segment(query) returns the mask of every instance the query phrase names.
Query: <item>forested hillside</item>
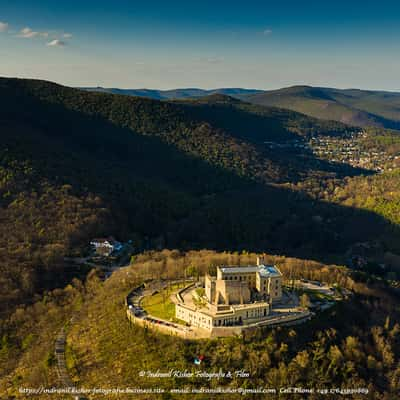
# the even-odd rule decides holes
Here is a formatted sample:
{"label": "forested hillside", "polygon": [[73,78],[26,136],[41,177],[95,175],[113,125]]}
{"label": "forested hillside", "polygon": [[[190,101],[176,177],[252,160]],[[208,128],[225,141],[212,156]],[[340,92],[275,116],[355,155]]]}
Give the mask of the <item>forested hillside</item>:
{"label": "forested hillside", "polygon": [[[316,386],[322,382],[333,382],[336,386],[365,386],[387,400],[398,389],[399,371],[397,360],[399,354],[396,294],[385,277],[399,278],[400,231],[399,226],[399,175],[397,170],[378,175],[346,165],[320,160],[299,146],[286,147],[287,142],[302,143],[303,138],[326,135],[349,138],[357,129],[335,122],[322,122],[291,111],[251,105],[219,94],[194,100],[169,102],[100,93],[90,93],[39,81],[0,79],[0,247],[0,395],[18,396],[20,383],[34,386],[58,384],[53,353],[56,333],[74,315],[67,352],[68,371],[84,385],[101,386],[101,376],[107,374],[107,386],[146,385],[137,376],[138,370],[166,365],[190,369],[195,354],[206,354],[205,366],[213,371],[223,367],[246,368],[255,378],[245,384]],[[249,251],[268,252],[284,272],[337,284],[355,292],[353,297],[300,329],[282,329],[213,342],[185,342],[175,338],[159,336],[128,326],[122,303],[127,292],[142,280],[141,269],[163,277],[181,276],[182,268],[194,268],[204,274],[207,264],[254,262],[255,255]],[[121,240],[132,239],[138,252],[162,247],[179,250],[139,254],[133,258],[134,266],[112,275],[104,284],[94,271],[78,270],[68,263],[69,256],[84,254],[91,237],[112,235]],[[352,249],[361,246],[371,253],[367,262],[386,263],[379,276],[352,272],[332,264],[348,264]],[[366,137],[365,146],[378,146],[381,151],[396,151],[397,144],[389,134]],[[163,388],[176,387],[180,383],[163,381]],[[265,141],[279,145],[274,149],[265,145]],[[194,251],[206,248],[227,252]]]}
{"label": "forested hillside", "polygon": [[[14,111],[10,109],[11,114],[24,108],[25,118],[46,119],[43,124],[50,124],[56,120],[66,122],[71,118],[74,120],[85,115],[88,119],[110,123],[120,128],[126,128],[145,136],[155,136],[187,153],[242,176],[271,181],[279,181],[299,179],[310,171],[332,172],[332,166],[314,162],[305,166],[300,154],[294,154],[282,161],[274,154],[269,153],[262,143],[271,140],[279,142],[313,134],[334,135],[345,135],[356,130],[345,125],[330,121],[324,122],[290,111],[262,107],[252,106],[222,95],[211,96],[197,101],[179,102],[163,102],[147,99],[98,93],[88,93],[42,81],[14,80],[3,79],[0,83],[6,101],[2,110],[6,114],[8,108],[14,107]],[[353,173],[347,170],[346,174]]]}
{"label": "forested hillside", "polygon": [[229,88],[208,90],[196,89],[178,89],[166,90],[134,89],[102,88],[103,87],[81,88],[85,90],[151,98],[160,100],[185,99],[194,99],[210,95],[228,95],[255,104],[279,107],[303,113],[307,115],[326,120],[334,120],[352,125],[365,127],[370,126],[382,127],[394,129],[400,129],[400,93],[396,92],[352,89],[341,89],[306,86],[294,86],[273,90],[260,90]]}
{"label": "forested hillside", "polygon": [[295,86],[254,94],[245,95],[244,99],[253,103],[263,105],[281,107],[297,111],[315,117],[324,119],[340,121],[352,125],[365,127],[368,126],[375,126],[396,129],[400,129],[400,93],[392,92],[374,91],[351,89],[344,90],[329,88],[323,88],[307,86]]}
{"label": "forested hillside", "polygon": [[133,239],[139,249],[159,243],[170,248],[255,249],[318,259],[339,259],[343,262],[346,249],[354,243],[379,237],[383,244],[393,251],[398,252],[399,243],[390,223],[376,213],[318,200],[292,185],[330,179],[362,173],[346,165],[337,165],[310,157],[305,158],[302,152],[273,151],[262,145],[264,141],[281,142],[313,134],[346,135],[353,130],[343,124],[318,121],[293,112],[250,105],[224,96],[214,96],[194,101],[166,102],[100,93],[89,93],[40,81],[0,79],[0,129],[2,141],[0,149],[0,216],[1,220],[0,255],[2,292],[1,305],[5,308],[20,301],[29,301],[34,293],[67,282],[70,270],[63,257],[72,254],[79,254],[93,236],[112,234],[121,239]]}
{"label": "forested hillside", "polygon": [[345,184],[340,185],[334,190],[333,195],[329,199],[349,206],[371,210],[383,216],[395,226],[400,226],[400,170],[395,171],[376,176],[348,179]]}
{"label": "forested hillside", "polygon": [[[292,269],[296,278],[318,279],[352,291],[351,297],[320,314],[312,320],[299,326],[261,329],[236,337],[192,341],[162,334],[129,324],[123,305],[126,294],[146,277],[181,278],[183,268],[195,268],[203,274],[212,266],[223,264],[244,264],[255,263],[256,253],[198,251],[183,252],[166,250],[136,255],[132,267],[119,270],[103,283],[93,272],[83,284],[76,280],[62,290],[55,291],[22,312],[21,308],[12,316],[12,329],[3,336],[0,357],[0,395],[6,398],[26,398],[17,390],[22,384],[26,387],[40,387],[45,382],[48,387],[57,386],[56,364],[53,354],[53,342],[59,328],[73,315],[73,321],[67,323],[67,367],[77,387],[110,389],[130,387],[176,389],[208,387],[213,388],[276,388],[276,395],[252,395],[254,399],[263,398],[287,399],[288,394],[278,392],[281,387],[317,388],[368,389],[368,394],[347,394],[350,399],[396,399],[398,394],[400,371],[398,360],[400,355],[398,297],[380,282],[369,285],[355,281],[345,268],[281,256],[268,256],[268,262],[276,263],[287,277]],[[199,370],[192,361],[200,355],[205,356],[200,370],[209,372],[245,370],[250,376],[228,379],[207,379],[149,378],[141,376],[140,371]],[[225,393],[217,396],[226,400],[243,398],[243,393]],[[168,394],[163,397],[190,399],[194,394]],[[147,394],[136,398],[159,399],[160,394]],[[195,398],[209,400],[210,393],[198,393]],[[293,399],[304,400],[304,393],[290,394]],[[327,396],[316,393],[310,399],[318,399]],[[124,399],[126,395],[114,394],[115,399]]]}

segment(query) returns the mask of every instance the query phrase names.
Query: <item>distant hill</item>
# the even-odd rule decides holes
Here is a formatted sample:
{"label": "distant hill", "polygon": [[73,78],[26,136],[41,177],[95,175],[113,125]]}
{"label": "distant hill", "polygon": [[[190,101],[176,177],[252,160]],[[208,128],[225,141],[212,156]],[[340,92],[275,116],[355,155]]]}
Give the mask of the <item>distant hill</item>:
{"label": "distant hill", "polygon": [[116,94],[132,96],[146,97],[159,100],[193,98],[202,97],[214,94],[222,94],[234,97],[240,97],[253,94],[262,93],[262,90],[237,88],[221,88],[208,90],[196,88],[188,88],[165,90],[141,89],[123,89],[115,88],[93,87],[81,87],[82,90],[102,92]]}
{"label": "distant hill", "polygon": [[348,124],[361,127],[370,126],[383,127],[393,129],[400,129],[400,93],[392,92],[351,89],[346,90],[305,86],[294,86],[292,87],[259,93],[244,95],[242,98],[252,103],[263,105],[280,107],[293,110],[318,118],[339,121]]}

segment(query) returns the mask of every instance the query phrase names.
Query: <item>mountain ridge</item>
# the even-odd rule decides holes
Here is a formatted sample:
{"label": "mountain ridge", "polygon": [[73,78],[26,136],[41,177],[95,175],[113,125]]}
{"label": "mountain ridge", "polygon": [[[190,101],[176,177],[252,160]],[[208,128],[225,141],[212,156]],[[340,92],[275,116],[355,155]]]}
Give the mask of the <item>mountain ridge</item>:
{"label": "mountain ridge", "polygon": [[182,88],[162,90],[142,88],[136,89],[104,88],[106,87],[77,87],[77,89],[110,93],[124,95],[133,96],[148,97],[160,100],[164,100],[201,97],[214,94],[223,94],[233,96],[239,96],[253,94],[262,92],[262,90],[241,88],[220,88],[212,89],[190,88]]}
{"label": "mountain ridge", "polygon": [[297,85],[279,89],[269,90],[234,88],[201,89],[197,88],[181,88],[167,90],[145,89],[124,89],[99,87],[95,88],[85,87],[80,90],[95,91],[133,96],[147,97],[162,100],[194,99],[217,94],[226,95],[255,104],[266,106],[272,106],[296,111],[319,119],[334,120],[355,126],[364,127],[372,126],[400,130],[400,92],[393,91],[367,90],[354,88],[342,89],[304,85]]}

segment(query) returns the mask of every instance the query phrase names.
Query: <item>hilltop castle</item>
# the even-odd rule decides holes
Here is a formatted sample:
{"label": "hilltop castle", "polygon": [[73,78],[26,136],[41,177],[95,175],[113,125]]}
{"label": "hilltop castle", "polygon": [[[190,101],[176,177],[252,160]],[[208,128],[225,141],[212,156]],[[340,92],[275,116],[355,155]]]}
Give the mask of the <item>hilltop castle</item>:
{"label": "hilltop castle", "polygon": [[207,302],[200,307],[191,306],[183,302],[176,305],[176,317],[195,326],[211,330],[215,327],[240,325],[244,325],[262,321],[268,317],[273,303],[281,301],[282,295],[282,274],[276,266],[264,264],[262,259],[257,258],[257,265],[251,266],[217,267],[217,276],[205,275],[205,295]]}

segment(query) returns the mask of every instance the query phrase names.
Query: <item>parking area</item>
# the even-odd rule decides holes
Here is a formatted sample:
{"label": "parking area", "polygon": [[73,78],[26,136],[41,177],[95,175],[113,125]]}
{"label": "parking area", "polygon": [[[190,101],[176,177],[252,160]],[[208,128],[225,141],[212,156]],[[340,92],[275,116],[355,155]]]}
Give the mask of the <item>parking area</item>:
{"label": "parking area", "polygon": [[328,284],[317,281],[314,281],[303,279],[296,281],[295,284],[298,288],[306,290],[310,290],[322,293],[323,295],[334,297],[336,294],[336,289]]}

